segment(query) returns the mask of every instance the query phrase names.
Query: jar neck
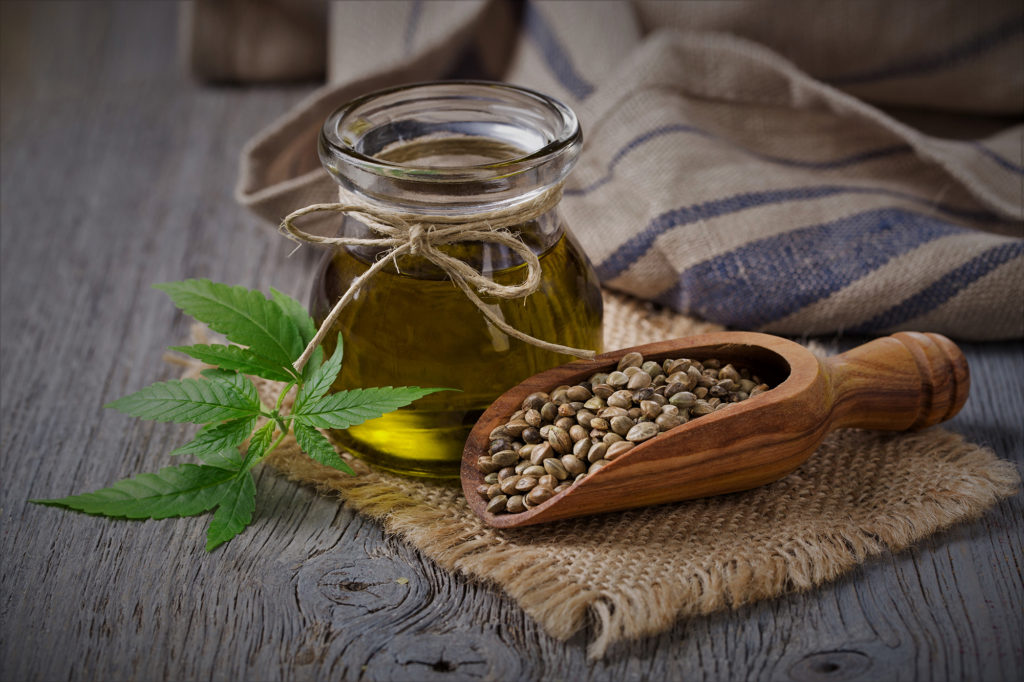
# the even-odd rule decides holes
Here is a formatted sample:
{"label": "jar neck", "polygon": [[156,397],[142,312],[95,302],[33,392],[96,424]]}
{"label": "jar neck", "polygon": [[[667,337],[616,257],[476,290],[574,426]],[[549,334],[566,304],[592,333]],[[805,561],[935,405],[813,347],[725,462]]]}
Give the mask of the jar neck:
{"label": "jar neck", "polygon": [[564,181],[578,158],[582,137],[575,115],[561,103],[529,90],[502,84],[478,82],[454,82],[406,86],[368,95],[332,113],[320,134],[319,153],[324,167],[341,186],[370,203],[400,211],[449,217],[482,213],[527,202]]}

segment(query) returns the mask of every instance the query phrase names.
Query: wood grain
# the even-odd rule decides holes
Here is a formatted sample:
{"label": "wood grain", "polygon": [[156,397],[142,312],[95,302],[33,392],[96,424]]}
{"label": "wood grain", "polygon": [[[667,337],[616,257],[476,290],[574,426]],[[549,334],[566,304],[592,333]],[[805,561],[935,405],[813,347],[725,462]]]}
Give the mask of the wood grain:
{"label": "wood grain", "polygon": [[[0,361],[2,420],[0,474],[0,680],[483,680],[823,680],[827,679],[1016,680],[1024,666],[1022,496],[1007,500],[977,522],[957,526],[904,553],[873,561],[824,588],[677,624],[663,635],[616,647],[604,662],[586,664],[584,634],[564,644],[548,637],[500,591],[442,571],[340,503],[263,472],[258,478],[259,507],[253,528],[211,556],[202,550],[205,519],[122,523],[27,504],[26,499],[84,491],[171,463],[166,453],[186,437],[188,428],[137,421],[100,408],[102,404],[176,372],[161,362],[162,349],[187,337],[187,322],[150,283],[199,276],[305,296],[317,259],[310,248],[288,258],[291,245],[233,203],[238,154],[250,136],[312,90],[312,86],[216,89],[196,86],[177,67],[175,3],[5,2],[0,4],[0,128],[2,191],[0,206]],[[963,345],[972,370],[972,397],[948,426],[1019,464],[1024,460],[1024,353],[1019,343]]]}
{"label": "wood grain", "polygon": [[[468,436],[461,464],[461,484],[470,509],[487,524],[499,528],[513,528],[564,519],[747,490],[782,479],[811,457],[827,434],[837,428],[865,428],[899,431],[933,426],[952,417],[961,409],[969,393],[969,373],[966,360],[957,346],[939,334],[903,332],[874,340],[822,361],[805,347],[787,339],[763,333],[725,331],[662,341],[605,353],[589,361],[577,361],[533,375],[499,396],[480,418]],[[758,396],[681,425],[644,442],[538,506],[516,514],[487,513],[487,499],[475,492],[485,481],[477,460],[488,453],[491,431],[507,422],[531,394],[553,392],[557,386],[579,384],[598,372],[611,372],[628,352],[639,352],[645,360],[661,361],[670,358],[714,359],[752,369],[774,388]]]}

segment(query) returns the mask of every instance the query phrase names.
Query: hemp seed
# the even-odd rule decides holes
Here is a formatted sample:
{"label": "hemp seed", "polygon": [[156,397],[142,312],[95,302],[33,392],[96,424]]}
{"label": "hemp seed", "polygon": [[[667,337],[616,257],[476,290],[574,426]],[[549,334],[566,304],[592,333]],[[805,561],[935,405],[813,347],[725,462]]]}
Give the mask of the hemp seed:
{"label": "hemp seed", "polygon": [[613,372],[593,374],[588,381],[557,387],[549,393],[535,392],[525,398],[520,408],[506,422],[490,431],[487,452],[476,460],[485,482],[475,489],[486,502],[488,513],[521,513],[544,502],[664,432],[770,390],[770,386],[746,368],[716,359],[669,358],[658,361],[644,359],[639,352],[624,354]]}

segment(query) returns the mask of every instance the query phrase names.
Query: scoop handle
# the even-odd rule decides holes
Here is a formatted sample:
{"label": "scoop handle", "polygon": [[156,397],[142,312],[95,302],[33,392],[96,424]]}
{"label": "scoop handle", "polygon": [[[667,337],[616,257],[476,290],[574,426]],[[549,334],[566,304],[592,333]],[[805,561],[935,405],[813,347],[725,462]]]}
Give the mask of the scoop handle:
{"label": "scoop handle", "polygon": [[935,333],[901,332],[869,342],[823,362],[831,376],[834,396],[831,426],[892,430],[920,429],[950,419],[962,408],[968,396],[970,381],[967,361],[960,349],[946,337]]}

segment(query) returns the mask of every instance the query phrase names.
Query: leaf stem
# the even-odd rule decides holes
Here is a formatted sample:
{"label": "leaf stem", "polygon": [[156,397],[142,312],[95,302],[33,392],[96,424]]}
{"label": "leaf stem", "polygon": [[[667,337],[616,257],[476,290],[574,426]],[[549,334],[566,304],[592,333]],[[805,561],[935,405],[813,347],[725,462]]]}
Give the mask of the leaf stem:
{"label": "leaf stem", "polygon": [[287,435],[289,430],[285,426],[282,431],[278,437],[268,448],[265,452],[259,459],[262,460],[277,448]]}
{"label": "leaf stem", "polygon": [[252,456],[251,448],[247,451],[245,459],[240,467],[239,472],[247,471],[261,461],[280,445],[289,432],[285,426],[277,438],[258,458]]}
{"label": "leaf stem", "polygon": [[288,383],[282,390],[279,396],[275,405],[275,412],[280,409],[283,403],[285,397],[291,390],[295,386],[300,384],[301,382],[297,382],[293,380]]}

